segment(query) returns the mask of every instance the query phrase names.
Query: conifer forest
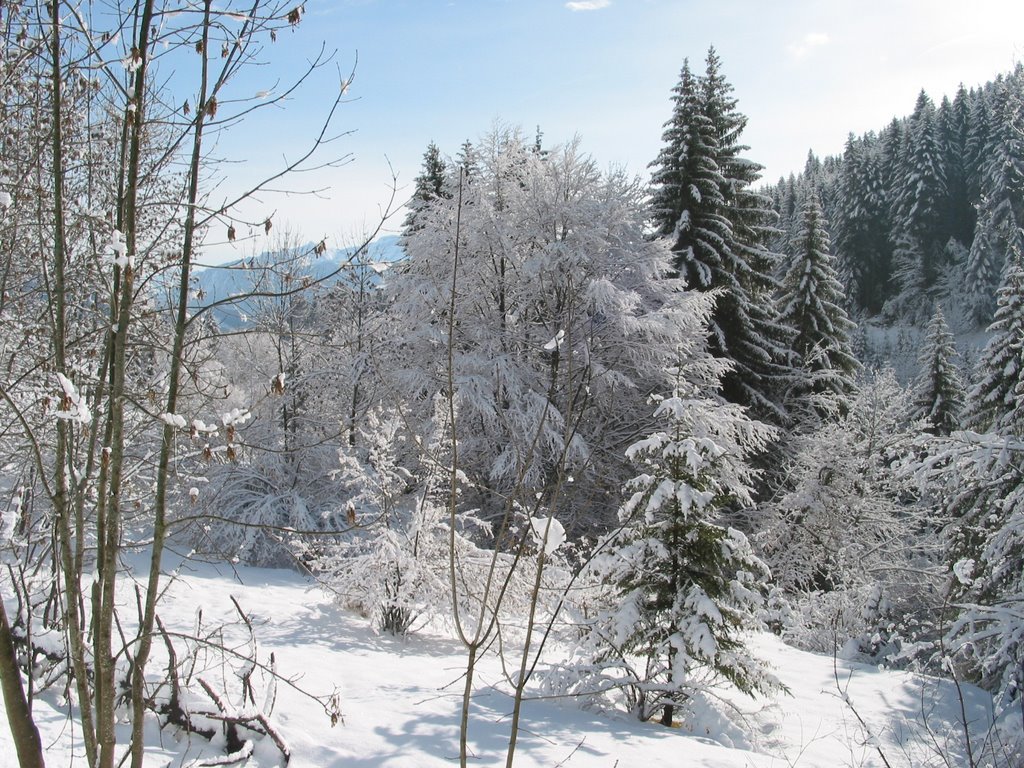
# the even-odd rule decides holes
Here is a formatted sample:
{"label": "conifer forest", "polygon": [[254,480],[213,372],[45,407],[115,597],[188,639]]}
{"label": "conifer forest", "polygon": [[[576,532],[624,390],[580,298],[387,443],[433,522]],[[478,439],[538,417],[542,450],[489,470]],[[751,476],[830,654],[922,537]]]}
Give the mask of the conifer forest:
{"label": "conifer forest", "polygon": [[[345,246],[279,225],[260,195],[314,168],[345,168],[333,138],[353,70],[274,171],[225,196],[219,155],[239,126],[276,107],[328,60],[312,49],[306,71],[253,98],[233,86],[273,56],[275,40],[309,22],[295,1],[113,0],[107,4],[10,0],[0,3],[0,660],[0,766],[155,766],[688,765],[1024,766],[1024,67],[947,94],[921,94],[887,124],[848,138],[841,155],[808,154],[803,171],[770,181],[743,138],[748,123],[717,49],[681,54],[675,87],[665,93],[661,148],[640,177],[606,167],[581,138],[547,136],[502,122],[470,127],[461,146],[425,145],[421,170],[363,241]],[[812,750],[823,734],[784,729],[821,704],[800,704],[800,676],[822,669],[821,695],[846,723],[830,762]],[[898,704],[854,687],[873,679],[919,691]],[[219,264],[205,258],[213,243],[247,243],[247,257]]]}

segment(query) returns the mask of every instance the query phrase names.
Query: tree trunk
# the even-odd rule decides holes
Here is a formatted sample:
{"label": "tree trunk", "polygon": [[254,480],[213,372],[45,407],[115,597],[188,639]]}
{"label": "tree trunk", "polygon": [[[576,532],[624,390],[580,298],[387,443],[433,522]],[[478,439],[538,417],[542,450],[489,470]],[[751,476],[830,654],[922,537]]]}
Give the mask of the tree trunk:
{"label": "tree trunk", "polygon": [[10,627],[2,599],[0,597],[0,688],[2,688],[8,722],[15,744],[20,768],[41,768],[45,766],[40,738],[23,687]]}

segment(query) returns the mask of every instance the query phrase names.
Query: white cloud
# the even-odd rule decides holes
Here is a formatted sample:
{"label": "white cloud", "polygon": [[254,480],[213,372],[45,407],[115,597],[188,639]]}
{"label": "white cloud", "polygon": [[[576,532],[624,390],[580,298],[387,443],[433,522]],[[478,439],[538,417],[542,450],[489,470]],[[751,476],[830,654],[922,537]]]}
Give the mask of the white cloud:
{"label": "white cloud", "polygon": [[590,11],[602,9],[611,5],[611,0],[573,0],[565,4],[565,7],[572,11]]}
{"label": "white cloud", "polygon": [[805,35],[799,42],[792,43],[786,47],[791,56],[797,59],[803,58],[810,53],[812,49],[824,46],[830,42],[830,37],[825,33],[813,32]]}

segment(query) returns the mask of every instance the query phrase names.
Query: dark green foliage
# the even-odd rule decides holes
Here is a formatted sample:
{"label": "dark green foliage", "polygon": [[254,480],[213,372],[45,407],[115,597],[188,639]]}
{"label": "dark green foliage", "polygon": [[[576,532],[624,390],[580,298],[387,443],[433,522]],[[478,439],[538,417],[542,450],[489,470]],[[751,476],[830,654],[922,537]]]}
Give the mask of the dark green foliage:
{"label": "dark green foliage", "polygon": [[980,359],[968,402],[967,426],[977,431],[992,431],[1020,436],[1024,434],[1024,323],[1024,274],[1019,261],[1019,255],[1015,255],[1014,262],[1008,271],[1003,286],[999,289],[996,316],[988,330],[993,334]]}
{"label": "dark green foliage", "polygon": [[[880,132],[850,137],[841,158],[810,159],[794,183],[779,181],[787,190],[767,190],[785,225],[792,223],[792,197],[786,194],[789,188],[817,187],[826,218],[832,221],[838,271],[853,311],[874,315],[884,311],[890,320],[926,323],[936,300],[963,301],[964,315],[983,325],[991,316],[996,282],[1006,251],[1024,248],[1024,107],[1024,68],[974,89],[959,87],[953,99],[944,98],[938,109],[922,91],[909,118],[895,118]],[[793,240],[791,231],[774,242],[784,244]],[[953,258],[968,252],[968,259]]]}
{"label": "dark green foliage", "polygon": [[435,143],[431,142],[424,153],[421,173],[415,178],[415,190],[408,204],[409,212],[404,223],[405,232],[409,232],[416,228],[416,217],[419,212],[437,198],[449,196],[446,190],[447,166],[441,155],[439,148]]}
{"label": "dark green foliage", "polygon": [[643,472],[627,485],[628,498],[620,511],[621,526],[604,544],[607,551],[594,564],[609,592],[611,608],[598,619],[584,644],[596,659],[597,670],[622,669],[632,707],[642,720],[662,711],[661,723],[671,725],[675,709],[710,680],[722,677],[747,694],[774,691],[779,685],[746,650],[742,632],[757,625],[755,617],[764,600],[759,588],[769,575],[742,534],[720,523],[721,509],[728,504],[751,503],[746,484],[753,476],[743,459],[749,452],[762,450],[770,432],[762,425],[749,421],[738,408],[711,400],[686,397],[679,391],[659,403],[655,416],[665,428],[631,446],[627,455]]}
{"label": "dark green foliage", "polygon": [[887,223],[888,199],[882,171],[882,147],[874,136],[857,139],[851,135],[848,139],[839,174],[838,205],[838,252],[840,256],[840,271],[848,287],[848,295],[856,307],[863,308],[870,314],[878,313],[893,291],[889,279],[892,272],[893,247]]}
{"label": "dark green foliage", "polygon": [[663,132],[664,147],[652,165],[652,215],[658,235],[671,239],[676,267],[693,289],[717,292],[717,303],[710,330],[710,350],[714,355],[733,361],[734,367],[723,379],[722,392],[729,401],[751,407],[756,415],[778,424],[786,420],[781,404],[783,386],[788,377],[788,331],[779,321],[774,299],[777,287],[774,276],[781,258],[766,246],[776,234],[771,199],[749,188],[759,178],[760,166],[740,156],[747,148],[738,142],[747,119],[737,111],[731,87],[720,74],[720,60],[712,48],[708,53],[706,74],[698,79],[684,62],[679,82],[673,91],[673,113]]}
{"label": "dark green foliage", "polygon": [[792,387],[796,396],[828,395],[839,400],[841,406],[853,389],[853,377],[861,367],[852,352],[850,338],[855,326],[843,308],[844,298],[842,285],[837,278],[825,221],[816,196],[812,193],[804,204],[802,229],[794,243],[790,267],[783,281],[780,304],[783,321],[797,333],[792,343],[801,374]]}
{"label": "dark green foliage", "polygon": [[934,434],[947,435],[959,428],[965,397],[964,389],[956,359],[958,355],[954,339],[947,326],[941,307],[937,306],[927,330],[925,345],[919,357],[921,369],[914,386],[913,399],[913,418],[926,420],[930,426],[928,431]]}
{"label": "dark green foliage", "polygon": [[970,244],[974,231],[976,215],[968,189],[968,169],[967,158],[968,132],[970,124],[969,99],[965,87],[961,84],[952,103],[945,97],[939,107],[938,116],[942,172],[946,182],[946,207],[944,212],[945,226],[949,236],[966,246]]}

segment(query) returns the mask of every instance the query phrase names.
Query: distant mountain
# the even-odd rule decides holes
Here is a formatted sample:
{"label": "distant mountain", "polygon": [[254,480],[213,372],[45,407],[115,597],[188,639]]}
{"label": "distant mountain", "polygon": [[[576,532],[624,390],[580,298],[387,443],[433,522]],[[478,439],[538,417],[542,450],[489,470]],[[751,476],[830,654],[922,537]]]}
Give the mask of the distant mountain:
{"label": "distant mountain", "polygon": [[[218,304],[209,311],[220,327],[230,329],[245,326],[256,309],[256,299],[241,298],[237,301],[219,304],[230,297],[242,297],[255,292],[270,292],[283,289],[284,264],[278,264],[279,254],[267,250],[255,256],[197,270],[195,275],[196,287],[192,294],[192,311]],[[357,262],[372,270],[375,275],[383,275],[391,265],[406,258],[397,235],[388,235],[375,240],[367,246],[364,254],[359,254],[359,246],[329,250],[319,256],[312,255],[315,244],[310,243],[300,248],[298,252],[311,254],[301,260],[291,276],[291,280],[307,278],[312,281],[322,281],[324,287],[352,277],[352,271],[343,268]]]}

